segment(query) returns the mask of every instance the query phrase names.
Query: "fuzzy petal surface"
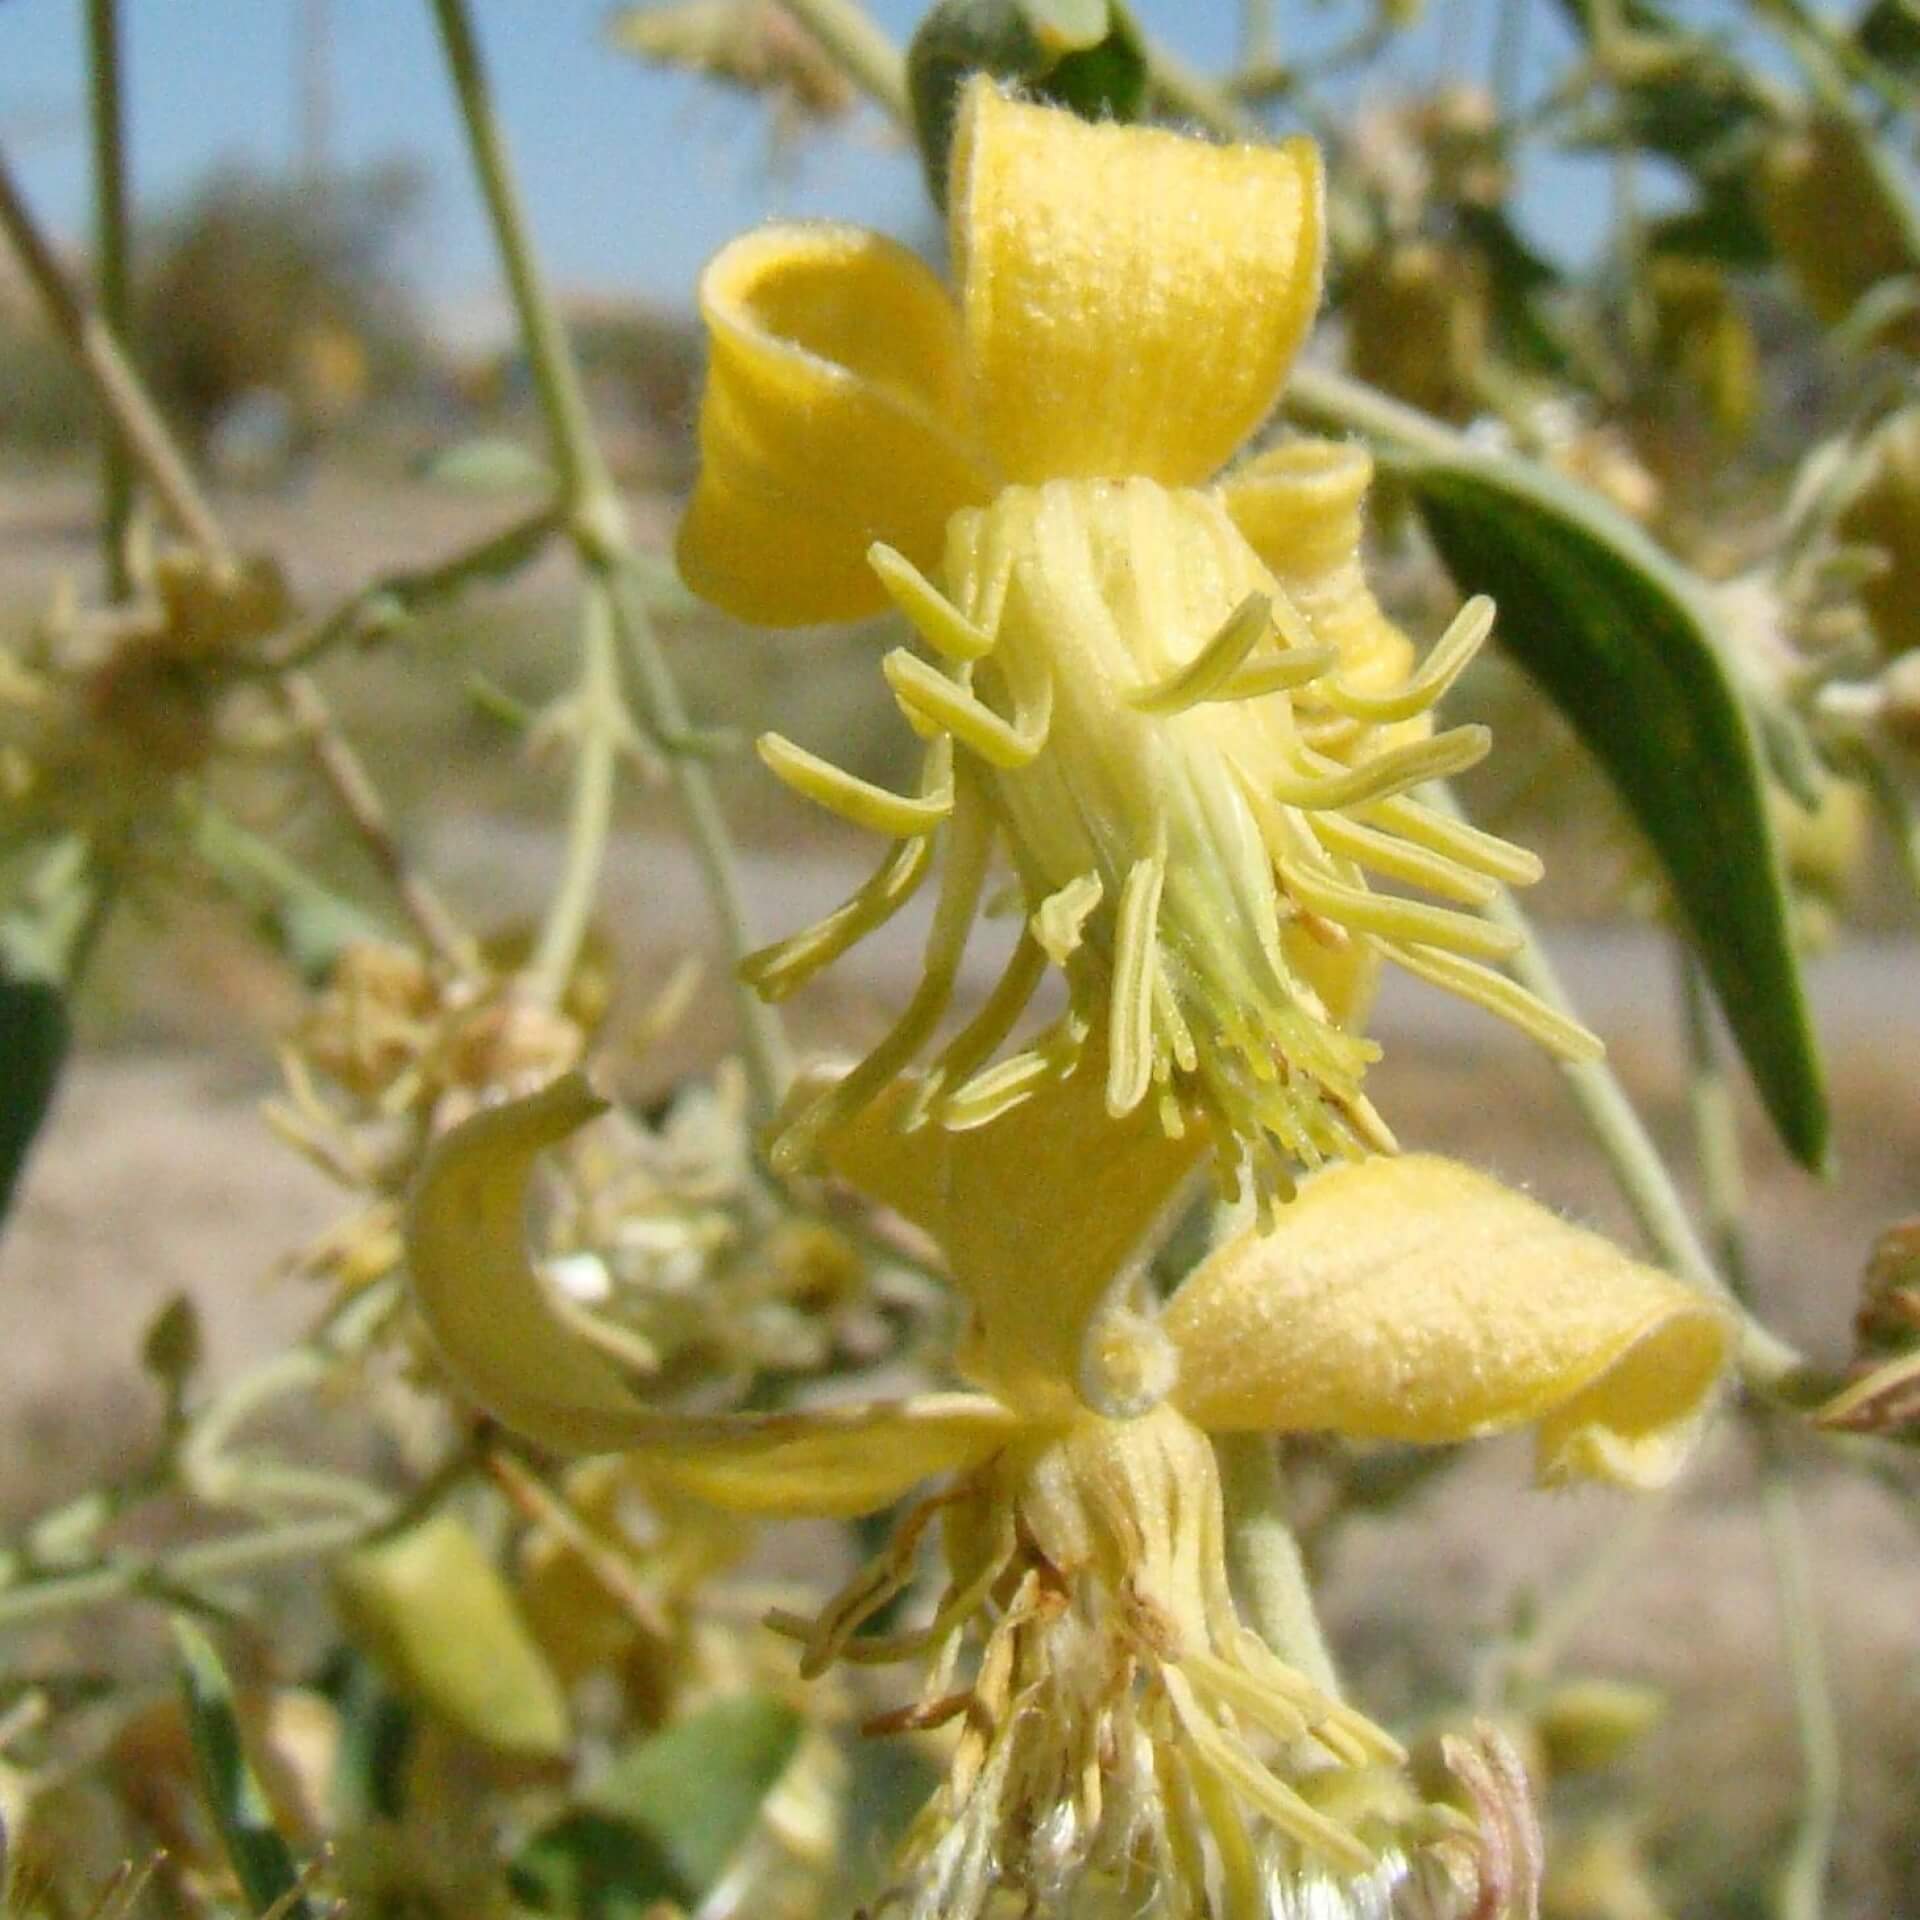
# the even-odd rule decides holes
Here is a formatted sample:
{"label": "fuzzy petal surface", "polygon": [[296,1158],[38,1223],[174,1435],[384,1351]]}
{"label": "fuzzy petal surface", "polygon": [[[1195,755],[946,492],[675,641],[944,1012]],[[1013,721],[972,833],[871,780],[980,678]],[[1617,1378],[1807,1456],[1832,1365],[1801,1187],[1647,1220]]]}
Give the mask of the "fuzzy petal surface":
{"label": "fuzzy petal surface", "polygon": [[677,543],[678,566],[690,590],[743,619],[779,627],[862,617],[887,604],[865,556],[873,541],[884,541],[924,568],[938,563],[948,515],[984,495],[985,482],[964,429],[964,370],[958,318],[944,289],[926,266],[896,243],[852,226],[823,224],[771,226],[732,242],[706,267],[698,294],[712,355],[699,423],[701,474]]}
{"label": "fuzzy petal surface", "polygon": [[1201,1426],[1217,1431],[1334,1431],[1344,1435],[1438,1444],[1536,1423],[1540,1477],[1549,1482],[1585,1476],[1645,1487],[1670,1479],[1684,1458],[1728,1357],[1731,1332],[1726,1317],[1678,1282],[1465,1165],[1418,1154],[1339,1166],[1306,1182],[1268,1235],[1242,1234],[1213,1255],[1173,1298],[1163,1324],[1182,1356],[1176,1405]]}
{"label": "fuzzy petal surface", "polygon": [[1069,1391],[1084,1323],[1117,1271],[1153,1227],[1209,1148],[1197,1125],[1179,1139],[1168,1138],[1151,1101],[1116,1121],[1105,1110],[1105,1049],[1093,1043],[1068,1077],[1047,1082],[1027,1100],[979,1127],[954,1132],[934,1124],[903,1133],[900,1122],[915,1090],[905,1082],[826,1138],[823,1154],[835,1173],[925,1230],[945,1251],[955,1281],[979,1314],[979,1333],[967,1357],[968,1371],[996,1392],[1027,1403]]}
{"label": "fuzzy petal surface", "polygon": [[1210,478],[1270,412],[1319,301],[1324,251],[1323,184],[1317,150],[1304,138],[1272,146],[1216,146],[1161,130],[1089,124],[1059,110],[1017,102],[984,78],[972,82],[962,104],[953,154],[950,230],[975,402],[1002,481],[1142,476],[1180,487]]}
{"label": "fuzzy petal surface", "polygon": [[605,1109],[577,1073],[521,1100],[484,1110],[443,1136],[429,1156],[409,1200],[406,1236],[414,1299],[450,1373],[483,1408],[528,1437],[564,1452],[640,1452],[656,1475],[704,1498],[742,1509],[846,1516],[884,1506],[927,1476],[983,1459],[1002,1443],[1013,1418],[992,1400],[962,1393],[781,1414],[682,1416],[645,1406],[599,1347],[555,1301],[526,1254],[523,1214],[537,1156]]}

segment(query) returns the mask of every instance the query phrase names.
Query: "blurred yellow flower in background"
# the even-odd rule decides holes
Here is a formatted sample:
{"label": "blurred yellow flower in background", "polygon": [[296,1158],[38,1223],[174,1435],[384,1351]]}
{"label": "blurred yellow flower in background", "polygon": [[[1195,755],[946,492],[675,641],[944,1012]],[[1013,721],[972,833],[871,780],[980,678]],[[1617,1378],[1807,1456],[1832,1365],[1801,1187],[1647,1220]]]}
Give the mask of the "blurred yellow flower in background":
{"label": "blurred yellow flower in background", "polygon": [[[1489,603],[1471,603],[1421,666],[1369,592],[1357,556],[1368,458],[1340,443],[1292,440],[1208,484],[1269,413],[1318,303],[1323,250],[1321,165],[1311,142],[1223,149],[1161,131],[1096,125],[1009,98],[982,78],[964,95],[950,193],[957,299],[897,244],[842,225],[770,227],[725,248],[701,282],[712,364],[701,416],[702,473],[679,539],[680,568],[694,590],[744,619],[792,626],[901,608],[927,649],[894,648],[882,667],[906,719],[929,744],[917,793],[887,792],[769,734],[761,755],[796,790],[895,842],[875,875],[837,913],[747,963],[762,993],[782,998],[902,906],[947,846],[922,985],[892,1032],[775,1146],[788,1169],[911,1063],[938,1028],[1000,843],[1015,870],[1024,921],[998,990],[934,1063],[909,1124],[976,1125],[1070,1068],[1100,1031],[1110,1117],[1153,1104],[1167,1132],[1206,1125],[1230,1190],[1247,1154],[1262,1195],[1285,1194],[1293,1166],[1392,1143],[1360,1089],[1373,1047],[1356,1034],[1382,956],[1497,1010],[1568,1056],[1597,1045],[1485,966],[1513,941],[1474,910],[1539,873],[1532,856],[1421,806],[1412,790],[1485,754],[1483,727],[1431,732],[1431,710],[1490,630]],[[1050,965],[1067,975],[1070,1009],[1032,1043],[1001,1056]],[[1427,890],[1445,906],[1375,891],[1377,876]]]}

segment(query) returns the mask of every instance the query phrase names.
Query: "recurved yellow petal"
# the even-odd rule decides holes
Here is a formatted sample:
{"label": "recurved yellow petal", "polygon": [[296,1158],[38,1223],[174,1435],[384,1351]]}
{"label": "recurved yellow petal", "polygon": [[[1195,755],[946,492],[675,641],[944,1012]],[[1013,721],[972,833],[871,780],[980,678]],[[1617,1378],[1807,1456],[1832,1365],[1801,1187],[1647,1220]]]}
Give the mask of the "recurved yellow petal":
{"label": "recurved yellow petal", "polygon": [[984,77],[971,83],[961,109],[953,152],[949,226],[975,395],[988,447],[1005,481],[1144,476],[1171,485],[1199,485],[1214,474],[1270,411],[1319,300],[1324,246],[1323,187],[1318,151],[1305,138],[1270,146],[1214,146],[1159,130],[1090,124],[1057,110],[1018,103]]}
{"label": "recurved yellow petal", "polygon": [[1173,1298],[1163,1324],[1182,1356],[1176,1405],[1210,1430],[1334,1431],[1349,1435],[1438,1444],[1537,1422],[1539,1474],[1548,1482],[1585,1475],[1643,1487],[1662,1483],[1679,1467],[1729,1353],[1726,1318],[1677,1282],[1470,1168],[1430,1155],[1338,1166],[1308,1181],[1268,1235],[1244,1234],[1214,1254]]}
{"label": "recurved yellow petal", "polygon": [[1068,1078],[1047,1080],[1025,1101],[977,1127],[954,1132],[932,1123],[907,1134],[899,1129],[917,1089],[906,1081],[826,1138],[824,1158],[838,1175],[921,1226],[944,1249],[956,1282],[979,1313],[979,1327],[963,1360],[968,1372],[1008,1400],[1052,1400],[1071,1387],[1082,1328],[1095,1303],[1209,1149],[1204,1129],[1194,1124],[1180,1140],[1167,1137],[1152,1099],[1117,1121],[1106,1113],[1106,1050],[1094,1039]]}
{"label": "recurved yellow petal", "polygon": [[1378,693],[1405,680],[1415,654],[1411,641],[1383,613],[1366,580],[1360,553],[1363,502],[1373,479],[1373,461],[1363,448],[1349,443],[1308,438],[1289,440],[1235,469],[1221,484],[1220,494],[1235,524],[1312,626],[1315,638],[1338,649],[1341,680],[1359,692]]}
{"label": "recurved yellow petal", "polygon": [[847,1515],[884,1505],[925,1477],[982,1458],[1002,1442],[1012,1417],[990,1399],[962,1394],[931,1395],[903,1403],[868,1403],[786,1414],[681,1416],[645,1406],[613,1364],[550,1295],[525,1252],[523,1219],[529,1182],[538,1156],[605,1108],[576,1073],[524,1099],[484,1110],[445,1135],[429,1156],[409,1201],[406,1237],[413,1296],[449,1370],[472,1398],[509,1426],[563,1452],[643,1452],[655,1474],[705,1498],[744,1509]]}
{"label": "recurved yellow petal", "polygon": [[700,283],[700,305],[710,336],[710,367],[699,420],[701,474],[678,540],[679,569],[691,590],[743,618],[778,627],[857,617],[879,611],[887,601],[865,555],[880,540],[926,569],[938,564],[948,515],[984,495],[985,483],[964,427],[964,375],[957,314],[935,276],[900,245],[854,227],[824,225],[768,227],[731,243],[709,264]]}

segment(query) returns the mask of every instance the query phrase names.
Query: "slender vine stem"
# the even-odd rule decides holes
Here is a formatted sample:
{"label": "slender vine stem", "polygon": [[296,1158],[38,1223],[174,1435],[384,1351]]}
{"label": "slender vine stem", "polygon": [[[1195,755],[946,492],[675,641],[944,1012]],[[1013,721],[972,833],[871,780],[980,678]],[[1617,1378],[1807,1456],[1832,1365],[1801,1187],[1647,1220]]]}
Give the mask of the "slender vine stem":
{"label": "slender vine stem", "polygon": [[1293,1530],[1275,1442],[1270,1434],[1220,1434],[1213,1439],[1221,1476],[1225,1516],[1227,1560],[1233,1591],[1259,1638],[1333,1700],[1342,1697],[1337,1670],[1314,1607],[1301,1550]]}
{"label": "slender vine stem", "polygon": [[1812,1574],[1812,1562],[1793,1485],[1783,1463],[1774,1458],[1763,1471],[1762,1506],[1774,1568],[1803,1775],[1800,1818],[1782,1868],[1777,1895],[1778,1920],[1822,1920],[1838,1824],[1842,1771],[1841,1731],[1831,1689]]}
{"label": "slender vine stem", "polygon": [[569,715],[575,739],[575,778],[561,874],[539,932],[528,970],[535,991],[552,1005],[561,1002],[593,914],[610,829],[618,761],[627,725],[621,680],[610,580],[595,574],[585,583],[580,616],[581,681]]}
{"label": "slender vine stem", "polygon": [[[1780,1872],[1776,1900],[1777,1920],[1822,1920],[1837,1828],[1842,1765],[1840,1726],[1834,1704],[1812,1570],[1789,1458],[1768,1409],[1751,1408],[1749,1421],[1760,1459],[1762,1517],[1774,1576],[1802,1770],[1801,1813]],[[1726,1272],[1743,1298],[1751,1277],[1745,1222],[1746,1186],[1736,1122],[1703,972],[1690,953],[1677,953],[1682,1013],[1691,1071],[1695,1143],[1704,1198]]]}
{"label": "slender vine stem", "polygon": [[568,526],[588,578],[576,723],[580,729],[568,854],[536,948],[536,978],[551,997],[570,972],[599,878],[620,755],[606,746],[631,725],[616,659],[610,672],[607,653],[622,649],[637,679],[648,731],[662,752],[732,960],[741,1047],[756,1107],[764,1119],[776,1110],[792,1070],[778,1017],[737,976],[737,964],[752,947],[735,855],[708,768],[688,747],[691,731],[670,667],[625,577],[629,547],[624,512],[593,430],[575,357],[537,257],[466,0],[431,0],[474,167],[516,310],[545,419]]}
{"label": "slender vine stem", "polygon": [[0,1632],[12,1631],[143,1593],[163,1598],[293,1562],[324,1558],[353,1544],[369,1531],[366,1517],[356,1515],[333,1515],[252,1529],[232,1536],[153,1554],[118,1553],[107,1563],[0,1591]]}
{"label": "slender vine stem", "polygon": [[[118,341],[131,339],[131,287],[120,25],[117,0],[88,0],[88,44],[96,267],[101,306],[107,326]],[[110,413],[103,413],[101,541],[109,600],[125,602],[132,588],[128,543],[134,499],[134,467],[120,428]]]}
{"label": "slender vine stem", "polygon": [[[624,569],[609,587],[615,628],[642,707],[649,734],[666,756],[668,771],[729,957],[736,963],[755,948],[756,941],[739,868],[713,781],[687,742],[693,737],[690,720],[636,581]],[[743,1056],[757,1110],[769,1118],[776,1111],[794,1068],[780,1016],[739,977],[737,963],[730,973]]]}
{"label": "slender vine stem", "polygon": [[233,557],[223,531],[106,320],[71,284],[0,153],[0,224],[47,315],[91,382],[96,396],[178,532],[216,565],[230,565]]}

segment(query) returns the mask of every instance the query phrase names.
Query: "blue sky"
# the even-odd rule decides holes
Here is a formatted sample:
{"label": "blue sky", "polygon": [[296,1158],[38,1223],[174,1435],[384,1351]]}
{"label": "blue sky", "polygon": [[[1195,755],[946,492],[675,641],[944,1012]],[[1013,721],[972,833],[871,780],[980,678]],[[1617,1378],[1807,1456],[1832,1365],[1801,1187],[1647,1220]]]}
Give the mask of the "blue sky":
{"label": "blue sky", "polygon": [[[753,104],[692,78],[653,72],[605,50],[602,0],[477,0],[476,15],[544,254],[563,285],[684,303],[699,264],[730,232],[767,213],[831,213],[897,229],[926,221],[913,164],[867,116],[850,137],[810,141],[772,167],[764,117]],[[148,207],[176,199],[221,161],[292,165],[297,135],[298,0],[143,0],[125,6],[132,164],[138,197]],[[460,137],[426,0],[331,0],[334,155],[346,166],[405,153],[423,164],[432,183],[413,271],[454,305],[486,301],[494,279],[488,241],[462,167]],[[0,6],[0,132],[36,206],[55,230],[79,238],[87,217],[81,0],[14,0]],[[1429,0],[1427,20],[1394,54],[1389,79],[1411,85],[1448,69],[1481,75],[1491,0]],[[1231,0],[1144,0],[1136,9],[1151,30],[1203,64],[1230,57],[1237,11]],[[1565,246],[1596,230],[1598,185],[1591,172],[1554,169],[1529,183],[1524,205],[1532,228]],[[1282,28],[1295,48],[1310,48],[1353,23],[1354,7],[1281,3]],[[876,0],[876,16],[902,34],[919,15],[922,0]],[[1538,41],[1557,38],[1545,0],[1535,0]]]}

